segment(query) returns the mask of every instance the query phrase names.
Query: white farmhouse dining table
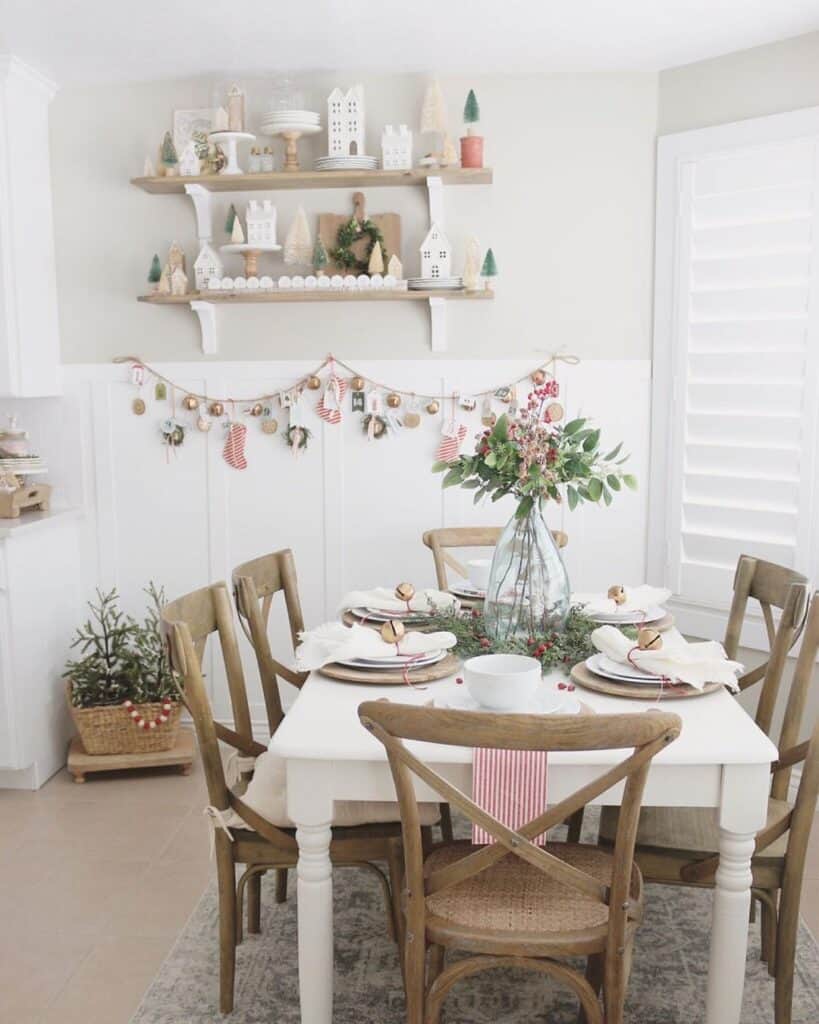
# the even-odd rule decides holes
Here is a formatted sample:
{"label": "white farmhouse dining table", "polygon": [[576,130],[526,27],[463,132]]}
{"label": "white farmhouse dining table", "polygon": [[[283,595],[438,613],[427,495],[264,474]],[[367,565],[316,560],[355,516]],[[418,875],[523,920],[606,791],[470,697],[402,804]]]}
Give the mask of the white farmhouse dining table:
{"label": "white farmhouse dining table", "polygon": [[[453,676],[421,687],[360,685],[334,681],[315,672],[310,675],[270,744],[270,749],[287,760],[288,814],[295,823],[299,854],[297,875],[299,988],[302,1024],[331,1024],[333,1017],[333,971],[332,868],[329,853],[334,802],[342,800],[395,801],[393,782],[382,745],[360,725],[356,709],[362,701],[382,698],[410,704],[443,701],[461,689]],[[705,1014],[706,1024],[740,1024],[748,934],[752,857],[756,832],[765,825],[771,762],[778,756],[776,748],[727,690],[704,696],[664,702],[663,707],[679,714],[684,724],[680,738],[654,758],[645,790],[644,805],[713,807],[719,811],[720,863],[716,876]],[[550,752],[548,766],[548,802],[558,802],[622,758],[618,751]],[[407,746],[452,784],[471,793],[472,749],[413,742]],[[606,696],[577,689],[576,695],[596,713],[634,712],[658,706],[656,702]],[[595,803],[620,805],[622,784],[602,795]],[[437,802],[437,796],[419,780],[415,788],[420,798]]]}

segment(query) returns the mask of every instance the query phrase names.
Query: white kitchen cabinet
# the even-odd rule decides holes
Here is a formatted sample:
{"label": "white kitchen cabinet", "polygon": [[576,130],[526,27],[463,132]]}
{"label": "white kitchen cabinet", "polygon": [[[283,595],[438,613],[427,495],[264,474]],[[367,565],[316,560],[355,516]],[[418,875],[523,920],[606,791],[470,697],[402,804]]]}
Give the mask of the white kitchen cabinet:
{"label": "white kitchen cabinet", "polygon": [[81,597],[78,512],[69,510],[23,515],[19,521],[0,520],[0,787],[37,789],[64,764],[68,739],[71,733],[62,673],[72,637],[83,613]]}
{"label": "white kitchen cabinet", "polygon": [[55,91],[55,85],[14,56],[1,56],[0,61],[0,396],[36,397],[60,394],[60,358],[49,151],[49,105]]}

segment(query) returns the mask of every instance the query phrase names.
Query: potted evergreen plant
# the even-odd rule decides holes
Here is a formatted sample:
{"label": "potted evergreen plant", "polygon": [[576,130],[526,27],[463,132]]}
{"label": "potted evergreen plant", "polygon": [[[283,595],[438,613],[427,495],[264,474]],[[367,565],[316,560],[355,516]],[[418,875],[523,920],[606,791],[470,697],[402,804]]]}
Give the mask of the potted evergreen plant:
{"label": "potted evergreen plant", "polygon": [[176,682],[159,629],[159,614],[165,594],[151,583],[145,591],[150,600],[144,620],[140,622],[120,611],[117,591],[97,592],[97,603],[89,602],[90,617],[78,630],[71,646],[80,656],[67,662],[64,674],[70,712],[86,752],[90,754],[146,753],[172,749],[177,741],[181,710]]}

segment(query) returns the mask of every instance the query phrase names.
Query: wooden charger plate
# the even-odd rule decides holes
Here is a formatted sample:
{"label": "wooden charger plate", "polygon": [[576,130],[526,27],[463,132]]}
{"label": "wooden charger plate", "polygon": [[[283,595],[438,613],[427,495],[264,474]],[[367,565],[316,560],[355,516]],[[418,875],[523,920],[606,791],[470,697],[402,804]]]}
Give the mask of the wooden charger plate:
{"label": "wooden charger plate", "polygon": [[[407,685],[403,670],[390,670],[378,671],[353,668],[334,663],[329,663],[318,670],[322,675],[338,681],[376,685]],[[434,681],[454,674],[460,666],[460,659],[450,652],[439,662],[420,668],[408,670],[409,681],[413,684]]]}
{"label": "wooden charger plate", "polygon": [[661,699],[666,700],[698,697],[717,691],[723,684],[716,682],[707,683],[701,691],[681,683],[673,686],[666,684],[645,684],[622,682],[602,677],[590,671],[584,663],[580,663],[571,670],[571,679],[578,685],[586,689],[605,694],[633,699]]}

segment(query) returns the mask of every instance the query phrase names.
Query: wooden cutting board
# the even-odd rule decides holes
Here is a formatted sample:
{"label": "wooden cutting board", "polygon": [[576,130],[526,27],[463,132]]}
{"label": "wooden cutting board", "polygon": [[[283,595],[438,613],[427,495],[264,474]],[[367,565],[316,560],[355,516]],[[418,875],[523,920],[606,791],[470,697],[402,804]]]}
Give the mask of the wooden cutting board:
{"label": "wooden cutting board", "polygon": [[[395,254],[401,260],[401,217],[395,213],[380,213],[369,216],[379,229],[384,239],[384,274],[387,274],[387,265],[390,257]],[[329,256],[332,250],[337,248],[337,238],[339,229],[350,221],[350,216],[327,213],[321,213],[319,217],[319,235]],[[353,215],[360,223],[367,219],[364,193],[356,192],[353,196]],[[358,259],[365,259],[369,241],[368,236],[364,235],[350,247]],[[330,259],[325,273],[354,273],[338,266]]]}

